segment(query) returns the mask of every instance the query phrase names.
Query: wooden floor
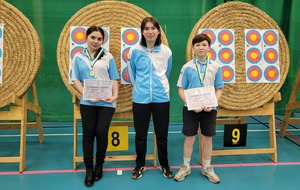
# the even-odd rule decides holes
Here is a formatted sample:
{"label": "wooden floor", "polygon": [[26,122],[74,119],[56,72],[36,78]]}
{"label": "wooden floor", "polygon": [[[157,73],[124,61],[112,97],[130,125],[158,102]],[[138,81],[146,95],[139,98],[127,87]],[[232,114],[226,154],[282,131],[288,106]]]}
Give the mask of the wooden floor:
{"label": "wooden floor", "polygon": [[[177,182],[172,179],[165,179],[159,169],[154,167],[152,161],[147,161],[147,171],[144,172],[142,178],[138,180],[132,180],[130,176],[132,170],[135,165],[134,161],[113,161],[105,162],[103,179],[95,184],[91,189],[116,190],[122,190],[126,189],[135,190],[153,190],[155,189],[162,190],[219,189],[242,190],[253,189],[265,189],[280,190],[284,189],[293,190],[299,189],[300,183],[300,125],[289,125],[286,132],[285,137],[280,137],[278,125],[276,134],[278,159],[277,163],[272,162],[269,154],[246,155],[234,156],[214,156],[211,161],[215,168],[215,172],[221,177],[221,184],[212,184],[205,177],[200,174],[201,166],[199,163],[199,157],[198,144],[195,144],[193,155],[191,162],[192,166],[192,174],[181,182]],[[45,139],[44,144],[39,144],[37,133],[35,130],[28,130],[27,141],[27,151],[25,171],[21,174],[18,171],[20,165],[13,163],[0,163],[0,178],[1,190],[20,189],[24,190],[71,189],[86,189],[83,182],[85,174],[83,164],[79,162],[77,171],[73,171],[73,130],[72,123],[43,123],[43,130]],[[247,142],[247,147],[265,147],[269,141],[268,132],[267,118],[263,117],[249,117],[245,120],[248,125]],[[169,135],[169,159],[173,172],[177,172],[182,162],[182,150],[183,136],[181,133],[182,124],[178,122],[172,122],[170,126]],[[17,155],[19,146],[19,130],[0,130],[0,156],[10,156]],[[132,126],[129,129],[129,147],[128,151],[116,152],[108,152],[109,155],[134,154],[134,132]],[[223,149],[223,126],[217,126],[217,134],[214,138],[214,149]],[[149,135],[148,144],[148,151],[151,152],[152,135]],[[276,116],[276,122],[281,123],[282,116]],[[78,152],[82,152],[80,144]]]}

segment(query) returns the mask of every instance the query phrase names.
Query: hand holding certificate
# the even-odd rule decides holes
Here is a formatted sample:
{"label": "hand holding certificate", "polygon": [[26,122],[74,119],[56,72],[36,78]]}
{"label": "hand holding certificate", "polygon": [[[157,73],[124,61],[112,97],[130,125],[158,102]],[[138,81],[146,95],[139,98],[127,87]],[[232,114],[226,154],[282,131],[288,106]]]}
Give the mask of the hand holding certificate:
{"label": "hand holding certificate", "polygon": [[218,106],[217,98],[216,97],[215,92],[215,88],[212,86],[205,86],[207,87],[196,88],[184,90],[185,97],[186,99],[186,103],[189,111],[192,110],[194,110],[203,107],[213,107]]}
{"label": "hand holding certificate", "polygon": [[86,79],[84,80],[83,91],[83,100],[87,100],[104,99],[112,96],[112,81],[108,80],[102,80],[90,79]]}

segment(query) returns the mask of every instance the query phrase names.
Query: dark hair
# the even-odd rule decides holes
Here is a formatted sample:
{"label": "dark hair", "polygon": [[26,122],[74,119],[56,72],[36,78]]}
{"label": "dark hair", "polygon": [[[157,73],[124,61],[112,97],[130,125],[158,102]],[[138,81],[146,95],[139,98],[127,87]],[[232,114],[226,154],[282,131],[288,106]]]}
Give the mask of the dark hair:
{"label": "dark hair", "polygon": [[[143,33],[144,29],[145,29],[145,25],[149,22],[150,22],[156,27],[159,32],[159,33],[156,40],[155,45],[156,47],[156,45],[160,45],[162,43],[161,36],[161,31],[160,26],[157,20],[155,19],[157,18],[151,17],[148,17],[144,18],[141,24],[141,33]],[[140,43],[142,45],[146,47],[147,47],[146,40],[144,36],[142,35],[142,37]]]}
{"label": "dark hair", "polygon": [[205,41],[205,39],[208,43],[210,47],[211,41],[210,37],[206,34],[202,34],[204,33],[200,34],[199,34],[194,37],[192,41],[192,45],[195,46],[193,45],[199,42]]}
{"label": "dark hair", "polygon": [[[101,33],[103,37],[103,41],[105,37],[105,33],[104,31],[101,27],[97,26],[91,26],[87,29],[86,34],[86,38],[93,32],[97,31]],[[100,47],[97,51],[94,56],[95,59],[101,50],[103,48],[101,47]],[[98,59],[98,60],[100,59],[105,55],[104,50],[103,52]]]}

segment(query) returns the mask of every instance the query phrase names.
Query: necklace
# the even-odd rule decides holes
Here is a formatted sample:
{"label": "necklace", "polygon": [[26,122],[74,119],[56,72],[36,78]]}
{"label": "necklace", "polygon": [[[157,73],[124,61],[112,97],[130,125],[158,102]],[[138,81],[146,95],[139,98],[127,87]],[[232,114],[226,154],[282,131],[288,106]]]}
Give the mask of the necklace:
{"label": "necklace", "polygon": [[194,57],[194,61],[197,71],[198,76],[200,81],[201,86],[204,86],[204,80],[206,75],[206,71],[208,62],[208,56],[206,60],[205,68],[202,80],[201,77],[199,69],[197,65],[197,61],[196,57]]}
{"label": "necklace", "polygon": [[87,51],[88,56],[91,69],[90,70],[90,74],[89,72],[90,76],[94,76],[95,74],[94,70],[94,66],[96,62],[101,55],[104,50],[103,47],[100,52],[99,52],[97,56],[94,60],[95,61],[91,61],[91,57],[88,50]]}

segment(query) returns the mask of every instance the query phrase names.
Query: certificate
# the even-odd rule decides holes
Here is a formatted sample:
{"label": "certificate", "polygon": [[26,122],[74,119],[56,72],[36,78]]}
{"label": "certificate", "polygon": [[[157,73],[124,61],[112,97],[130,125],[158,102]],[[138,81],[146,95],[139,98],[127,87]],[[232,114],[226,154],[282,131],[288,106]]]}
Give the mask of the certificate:
{"label": "certificate", "polygon": [[218,106],[218,104],[217,99],[215,93],[215,88],[212,86],[205,86],[207,87],[196,88],[184,90],[185,98],[186,98],[186,102],[188,109],[189,110],[193,110],[197,109],[201,107],[213,107]]}
{"label": "certificate", "polygon": [[110,80],[104,80],[90,79],[86,79],[84,80],[83,91],[83,100],[91,100],[99,98],[100,99],[104,99],[112,96],[112,81]]}

